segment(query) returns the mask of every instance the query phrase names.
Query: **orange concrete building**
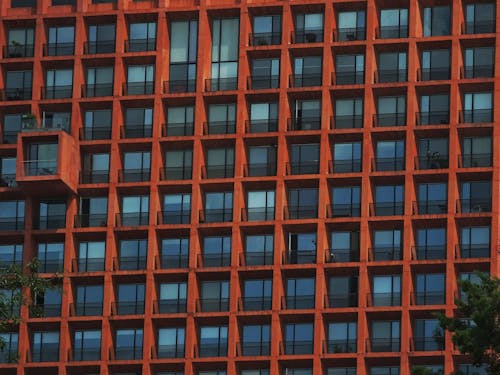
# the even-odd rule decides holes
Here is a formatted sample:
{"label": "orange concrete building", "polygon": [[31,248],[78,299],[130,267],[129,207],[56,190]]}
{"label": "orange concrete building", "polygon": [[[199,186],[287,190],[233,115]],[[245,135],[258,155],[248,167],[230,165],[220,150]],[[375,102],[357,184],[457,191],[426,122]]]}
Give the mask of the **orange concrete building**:
{"label": "orange concrete building", "polygon": [[436,374],[485,374],[453,348],[449,334],[439,330],[433,311],[454,312],[454,299],[460,295],[457,280],[474,279],[476,270],[499,276],[498,254],[500,153],[493,149],[499,142],[500,107],[498,57],[499,1],[467,0],[1,0],[0,15],[0,264],[25,264],[37,256],[44,278],[58,272],[63,276],[60,288],[34,297],[35,306],[19,308],[20,322],[1,336],[7,344],[0,356],[0,374],[207,375],[408,375],[414,366],[426,366]]}

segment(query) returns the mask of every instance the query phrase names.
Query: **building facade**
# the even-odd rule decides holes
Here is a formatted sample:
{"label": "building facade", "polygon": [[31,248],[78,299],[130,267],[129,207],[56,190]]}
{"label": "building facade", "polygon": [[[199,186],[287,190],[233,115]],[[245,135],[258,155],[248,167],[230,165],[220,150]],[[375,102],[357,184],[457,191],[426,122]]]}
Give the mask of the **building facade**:
{"label": "building facade", "polygon": [[0,356],[0,373],[7,375],[132,375],[275,375],[408,375],[416,365],[431,368],[435,374],[485,374],[454,349],[449,334],[439,330],[434,311],[453,314],[459,279],[475,280],[477,270],[498,276],[499,176],[500,108],[498,61],[498,1],[264,0],[4,0],[0,2],[0,263],[25,264],[37,256],[42,277],[62,274],[61,287],[34,297],[35,306],[19,308],[20,322],[1,335],[7,344]]}

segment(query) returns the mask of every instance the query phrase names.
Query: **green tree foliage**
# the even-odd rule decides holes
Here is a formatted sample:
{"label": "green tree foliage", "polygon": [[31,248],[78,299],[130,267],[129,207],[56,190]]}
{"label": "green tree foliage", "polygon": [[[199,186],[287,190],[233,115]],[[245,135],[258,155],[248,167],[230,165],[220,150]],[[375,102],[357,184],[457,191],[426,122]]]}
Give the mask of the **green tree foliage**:
{"label": "green tree foliage", "polygon": [[456,299],[457,313],[454,317],[448,317],[441,313],[436,314],[442,328],[452,333],[452,341],[461,353],[469,355],[474,365],[479,366],[485,362],[488,367],[488,373],[494,375],[500,374],[500,279],[478,272],[479,282],[472,282],[468,280],[458,282],[464,298]]}

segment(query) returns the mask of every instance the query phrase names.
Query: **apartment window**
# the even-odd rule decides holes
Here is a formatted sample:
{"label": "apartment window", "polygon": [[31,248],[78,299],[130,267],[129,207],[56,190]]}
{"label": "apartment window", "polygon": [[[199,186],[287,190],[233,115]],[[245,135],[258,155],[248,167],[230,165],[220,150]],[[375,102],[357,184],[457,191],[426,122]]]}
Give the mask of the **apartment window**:
{"label": "apartment window", "polygon": [[194,113],[194,106],[173,106],[167,108],[167,113],[166,136],[188,136],[193,135]]}
{"label": "apartment window", "polygon": [[110,96],[113,94],[114,68],[111,66],[102,66],[100,67],[91,67],[87,68],[87,77],[84,96],[87,97],[97,97]]}
{"label": "apartment window", "polygon": [[466,48],[464,52],[464,68],[463,74],[464,78],[486,78],[494,76],[494,72],[495,62],[494,63],[495,47],[472,47],[470,48]]}
{"label": "apartment window", "polygon": [[266,368],[260,368],[258,369],[244,369],[240,370],[239,374],[242,375],[268,375],[270,374],[270,370]]}
{"label": "apartment window", "polygon": [[246,175],[254,177],[259,176],[270,176],[276,174],[276,161],[277,157],[276,154],[277,152],[275,144],[271,146],[252,146],[248,147],[247,158]]}
{"label": "apartment window", "polygon": [[328,291],[329,307],[337,308],[344,307],[354,307],[358,305],[358,276],[331,276],[328,281]]}
{"label": "apartment window", "polygon": [[129,65],[127,69],[127,82],[126,95],[149,95],[154,93],[154,87],[155,65]]}
{"label": "apartment window", "polygon": [[27,158],[24,162],[25,166],[25,174],[28,176],[56,175],[58,171],[58,153],[59,149],[57,143],[32,143],[26,146],[28,153]]}
{"label": "apartment window", "polygon": [[404,8],[392,8],[390,9],[381,9],[380,14],[380,18],[379,22],[380,26],[379,37],[384,39],[389,38],[406,38],[408,35],[408,9]]}
{"label": "apartment window", "polygon": [[49,56],[55,56],[74,55],[75,26],[54,26],[48,28],[48,41],[45,52]]}
{"label": "apartment window", "polygon": [[416,274],[415,303],[418,305],[436,305],[445,303],[445,273],[432,273],[430,274]]}
{"label": "apartment window", "polygon": [[446,247],[447,249],[446,240],[446,233],[447,233],[445,228],[423,228],[416,231],[416,238],[415,255],[418,260],[446,259]]}
{"label": "apartment window", "polygon": [[37,331],[32,333],[31,358],[31,362],[55,362],[59,360],[59,331]]}
{"label": "apartment window", "polygon": [[64,260],[64,243],[39,243],[38,245],[37,256],[40,263],[39,268],[39,272],[44,273],[51,273],[58,272],[63,270]]}
{"label": "apartment window", "polygon": [[170,327],[168,328],[162,328],[158,329],[157,348],[157,358],[184,358],[185,332],[185,327]]}
{"label": "apartment window", "polygon": [[422,95],[420,98],[420,111],[418,121],[418,125],[442,125],[449,124],[449,94],[434,94],[432,95]]}
{"label": "apartment window", "polygon": [[291,122],[288,128],[290,130],[316,130],[321,128],[321,104],[320,100],[296,100],[293,107],[293,112]]}
{"label": "apartment window", "polygon": [[[3,116],[2,131],[2,142],[6,144],[17,144],[17,135],[22,129],[22,114],[6,114]],[[14,170],[15,171],[15,167]]]}
{"label": "apartment window", "polygon": [[361,153],[362,147],[361,142],[348,142],[344,143],[335,143],[333,150],[333,173],[346,173],[361,172]]}
{"label": "apartment window", "polygon": [[236,127],[236,103],[225,103],[223,104],[210,104],[208,107],[208,128],[204,131],[210,134],[234,134]]}
{"label": "apartment window", "polygon": [[439,169],[448,167],[448,138],[423,138],[418,140],[418,169]]}
{"label": "apartment window", "polygon": [[374,212],[376,216],[383,216],[400,215],[404,214],[404,185],[380,185],[375,187],[375,193]]}
{"label": "apartment window", "polygon": [[154,51],[156,48],[156,22],[135,22],[129,24],[129,38],[127,46],[129,52],[135,52]]}
{"label": "apartment window", "polygon": [[379,261],[402,260],[402,234],[400,229],[390,229],[386,230],[381,229],[373,231],[373,247],[371,250],[371,256],[373,261]]}
{"label": "apartment window", "polygon": [[359,186],[336,186],[332,188],[332,196],[331,217],[355,217],[360,215],[360,208],[361,190]]}
{"label": "apartment window", "polygon": [[272,306],[272,279],[248,279],[243,281],[243,296],[242,300],[243,306],[243,310],[247,311],[251,311],[270,310]]}
{"label": "apartment window", "polygon": [[24,221],[25,204],[24,200],[14,200],[10,201],[0,201],[0,230],[7,231],[13,231],[20,230],[24,229]]}
{"label": "apartment window", "polygon": [[233,196],[232,192],[206,192],[205,195],[204,213],[203,217],[205,222],[226,222],[232,220],[232,204]]}
{"label": "apartment window", "polygon": [[444,349],[444,333],[441,328],[437,319],[415,319],[414,323],[413,332],[413,341],[414,349],[420,351],[438,351]]}
{"label": "apartment window", "polygon": [[462,289],[460,283],[461,282],[467,281],[473,284],[478,285],[476,284],[481,284],[482,282],[480,278],[476,272],[461,272],[459,276],[459,285],[458,283],[460,295],[459,298],[464,301],[466,302],[467,300],[467,295]]}
{"label": "apartment window", "polygon": [[381,367],[383,366],[378,366],[376,367],[371,367],[369,371],[370,371],[369,374],[372,375],[400,375],[400,367],[391,366]]}
{"label": "apartment window", "polygon": [[115,359],[120,360],[129,360],[140,359],[142,358],[143,344],[143,329],[117,329],[115,333],[115,341],[114,345],[115,351]]}
{"label": "apartment window", "polygon": [[391,82],[402,82],[407,80],[407,52],[384,52],[378,54],[378,82],[382,83]]}
{"label": "apartment window", "polygon": [[435,49],[433,50],[426,50],[422,52],[421,63],[421,67],[420,80],[424,81],[431,80],[446,80],[450,78],[450,49]]}
{"label": "apartment window", "polygon": [[[16,178],[16,157],[0,157],[0,187],[17,187]],[[5,132],[4,135],[5,138]]]}
{"label": "apartment window", "polygon": [[465,5],[465,28],[464,32],[467,34],[491,33],[495,32],[495,23],[496,15],[495,3],[471,3]]}
{"label": "apartment window", "polygon": [[[84,111],[83,132],[83,136],[84,140],[111,139],[111,131],[112,113],[110,109],[104,109],[101,110]],[[107,165],[104,169],[108,169],[110,165]],[[108,164],[109,162],[109,155],[108,157]]]}
{"label": "apartment window", "polygon": [[293,219],[316,218],[318,213],[317,205],[318,205],[318,188],[302,188],[297,189],[288,189],[288,197],[287,218]]}
{"label": "apartment window", "polygon": [[327,369],[327,375],[356,375],[356,367],[330,367],[328,368]]}
{"label": "apartment window", "polygon": [[84,241],[79,243],[78,248],[78,267],[78,272],[89,272],[104,271],[104,265],[106,246],[104,241]]}
{"label": "apartment window", "polygon": [[205,281],[201,282],[200,295],[200,311],[207,312],[214,312],[227,311],[229,308],[229,281],[221,280],[223,281]]}
{"label": "apartment window", "polygon": [[371,352],[400,352],[400,321],[373,321],[371,324]]}
{"label": "apartment window", "polygon": [[366,15],[364,10],[359,10],[355,11],[344,11],[338,12],[337,19],[337,34],[335,40],[338,41],[343,41],[364,40],[366,37],[366,27],[365,23]]}
{"label": "apartment window", "polygon": [[290,147],[290,155],[289,174],[317,174],[319,171],[319,164],[320,144],[292,144]]}
{"label": "apartment window", "polygon": [[55,317],[60,316],[61,312],[61,289],[53,289],[51,290],[47,290],[42,293],[34,293],[32,297],[33,299],[33,304],[30,309],[30,317]]}
{"label": "apartment window", "polygon": [[382,141],[376,141],[376,150],[375,167],[376,171],[397,171],[405,169],[405,140],[391,140],[389,141],[386,140]]}
{"label": "apartment window", "polygon": [[94,25],[90,25],[88,28],[88,41],[86,47],[86,53],[88,54],[111,53],[115,52],[115,36],[116,28],[115,24],[98,24]]}
{"label": "apartment window", "polygon": [[302,13],[295,16],[295,35],[294,43],[307,43],[322,42],[324,33],[323,28],[324,28],[323,13]]}
{"label": "apartment window", "polygon": [[230,178],[234,176],[234,147],[226,147],[224,148],[210,148],[206,150],[206,163],[205,167],[206,173],[206,178]]}
{"label": "apartment window", "polygon": [[80,183],[84,184],[93,183],[107,183],[109,180],[109,153],[95,153],[91,154],[84,154],[82,158],[83,160],[83,167],[80,176]]}
{"label": "apartment window", "polygon": [[242,355],[247,356],[265,356],[270,355],[270,351],[271,329],[270,325],[266,324],[267,325],[244,325],[241,330],[242,331],[241,348]]}
{"label": "apartment window", "polygon": [[186,224],[190,222],[191,208],[191,193],[180,193],[178,194],[168,194],[164,195],[163,199],[162,220],[162,224]]}
{"label": "apartment window", "polygon": [[85,197],[80,198],[79,214],[76,218],[76,226],[83,227],[102,227],[107,225],[107,215],[108,197]]}
{"label": "apartment window", "polygon": [[328,324],[328,339],[327,343],[328,353],[355,353],[357,350],[357,322],[351,321],[353,322],[333,322]]}
{"label": "apartment window", "polygon": [[460,212],[465,213],[469,213],[486,212],[491,211],[491,181],[468,181],[461,183],[460,202]]}
{"label": "apartment window", "polygon": [[231,263],[231,236],[208,236],[203,238],[203,246],[202,250],[203,266],[206,267],[214,267],[229,266]]}
{"label": "apartment window", "polygon": [[447,198],[447,183],[419,183],[418,186],[418,199],[417,210],[418,214],[443,214],[447,212],[448,205]]}
{"label": "apartment window", "polygon": [[330,254],[330,261],[335,262],[350,262],[359,261],[359,252],[360,248],[359,237],[359,231],[350,231],[336,230],[332,231],[330,245],[331,243]]}
{"label": "apartment window", "polygon": [[7,35],[7,46],[5,47],[4,58],[33,57],[34,51],[34,28],[13,28],[8,30]]}
{"label": "apartment window", "polygon": [[310,309],[314,308],[315,302],[315,277],[294,277],[286,279],[286,309]]}
{"label": "apartment window", "polygon": [[129,284],[121,284],[117,285],[117,300],[115,303],[116,314],[121,315],[131,315],[144,314],[145,290],[145,283],[131,283]]}
{"label": "apartment window", "polygon": [[300,367],[296,368],[290,367],[285,367],[283,373],[289,375],[313,375],[313,371],[312,368],[304,368]]}
{"label": "apartment window", "polygon": [[121,202],[121,225],[126,226],[132,226],[147,225],[149,221],[149,195],[139,195],[137,196],[126,196],[122,197]]}
{"label": "apartment window", "polygon": [[401,95],[399,96],[381,96],[377,98],[377,105],[376,126],[382,127],[387,126],[404,126],[406,123],[406,95]]}
{"label": "apartment window", "polygon": [[280,61],[277,57],[276,59],[253,59],[251,62],[251,87],[253,90],[279,88],[280,68]]}
{"label": "apartment window", "polygon": [[255,46],[274,45],[281,43],[281,14],[271,15],[253,16],[253,33],[250,39],[251,44]]}
{"label": "apartment window", "polygon": [[210,91],[229,90],[235,90],[237,87],[238,65],[239,37],[239,18],[230,18],[226,19],[212,19],[212,53],[211,78],[207,89]]}
{"label": "apartment window", "polygon": [[126,108],[125,113],[124,137],[128,138],[146,138],[152,136],[153,116],[153,108]]}
{"label": "apartment window", "polygon": [[362,84],[364,81],[364,72],[365,58],[364,54],[336,54],[335,59],[335,82],[337,85],[354,84]]}
{"label": "apartment window", "polygon": [[250,103],[250,117],[249,126],[246,130],[251,133],[269,132],[273,132],[277,131],[278,123],[278,102],[262,102],[260,103]]}
{"label": "apartment window", "polygon": [[179,237],[175,238],[166,238],[161,240],[161,261],[161,267],[166,269],[175,268],[184,268],[188,266],[189,256],[189,238],[185,237]]}
{"label": "apartment window", "polygon": [[322,56],[306,56],[304,57],[296,57],[294,60],[294,66],[293,87],[301,87],[320,86],[322,82]]}
{"label": "apartment window", "polygon": [[272,234],[255,234],[245,236],[245,265],[251,266],[252,265],[268,265],[273,263],[274,237]]}
{"label": "apartment window", "polygon": [[19,340],[18,333],[12,332],[9,332],[0,334],[0,339],[4,345],[0,354],[0,363],[16,363],[18,359],[18,342]]}
{"label": "apartment window", "polygon": [[490,256],[490,226],[468,226],[461,228],[460,233],[460,254],[462,258],[486,258]]}
{"label": "apartment window", "polygon": [[164,180],[180,180],[191,179],[192,173],[192,155],[193,151],[190,149],[186,149],[184,150],[172,150],[166,151],[165,156],[165,169]]}
{"label": "apartment window", "polygon": [[6,71],[5,76],[5,80],[4,84],[5,90],[5,100],[27,100],[31,99],[32,93],[32,71],[14,71]]}
{"label": "apartment window", "polygon": [[463,137],[462,144],[461,167],[465,168],[478,167],[490,167],[492,164],[492,141],[490,136],[471,136],[467,137]]}
{"label": "apartment window", "polygon": [[170,22],[170,66],[169,75],[170,79],[168,88],[169,92],[191,92],[195,91],[196,85],[196,72],[197,48],[198,20],[180,20]]}
{"label": "apartment window", "polygon": [[305,322],[303,323],[285,323],[285,330],[284,334],[285,340],[284,344],[285,354],[289,355],[292,354],[298,355],[303,354],[312,354],[313,350],[314,334],[314,323]]}
{"label": "apartment window", "polygon": [[348,99],[336,99],[335,104],[334,125],[335,129],[358,128],[363,128],[363,98],[350,98]]}
{"label": "apartment window", "polygon": [[436,6],[434,7],[427,7],[423,9],[423,36],[437,36],[450,35],[451,21],[451,10],[449,6]]}
{"label": "apartment window", "polygon": [[146,268],[147,252],[148,243],[147,239],[130,239],[128,240],[121,240],[119,243],[119,257],[118,261],[120,270],[141,270]]}
{"label": "apartment window", "polygon": [[187,282],[169,282],[167,283],[161,283],[159,286],[159,292],[158,311],[156,312],[163,313],[180,313],[186,311],[187,289]]}
{"label": "apartment window", "polygon": [[401,275],[375,275],[373,277],[372,298],[372,302],[371,300],[373,306],[397,306],[401,304]]}
{"label": "apartment window", "polygon": [[23,244],[0,244],[0,269],[4,269],[13,265],[22,266],[23,256]]}
{"label": "apartment window", "polygon": [[272,220],[274,219],[275,205],[275,190],[261,190],[257,191],[247,191],[247,200],[246,219],[249,221],[261,221]]}
{"label": "apartment window", "polygon": [[74,332],[73,345],[73,355],[72,359],[75,361],[95,361],[100,359],[101,355],[101,330],[77,330]]}
{"label": "apartment window", "polygon": [[288,243],[287,262],[292,264],[315,263],[316,259],[317,244],[316,233],[288,233]]}
{"label": "apartment window", "polygon": [[75,308],[75,314],[78,316],[98,316],[102,314],[103,304],[103,295],[104,291],[102,283],[101,285],[80,285],[75,288],[76,297]]}
{"label": "apartment window", "polygon": [[228,328],[227,326],[200,326],[199,347],[199,357],[223,357],[227,355],[227,350]]}
{"label": "apartment window", "polygon": [[462,122],[467,123],[472,123],[491,122],[493,118],[493,103],[493,97],[492,93],[488,92],[473,92],[464,94],[463,111],[463,117]]}

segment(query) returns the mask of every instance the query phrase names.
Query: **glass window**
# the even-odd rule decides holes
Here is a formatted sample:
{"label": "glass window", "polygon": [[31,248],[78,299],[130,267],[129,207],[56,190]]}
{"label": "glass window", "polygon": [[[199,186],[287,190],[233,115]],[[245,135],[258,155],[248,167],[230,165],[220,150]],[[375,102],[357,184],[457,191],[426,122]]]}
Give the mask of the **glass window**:
{"label": "glass window", "polygon": [[436,304],[441,304],[445,303],[445,274],[440,274],[437,273],[433,274],[416,274],[416,285],[415,289],[416,303],[419,304],[427,304],[431,305]]}
{"label": "glass window", "polygon": [[490,256],[490,226],[469,226],[461,228],[460,248],[461,252],[461,256],[464,258],[481,258]]}
{"label": "glass window", "polygon": [[384,230],[379,229],[373,231],[373,241],[372,256],[374,261],[400,260],[402,257],[402,234],[400,229]]}
{"label": "glass window", "polygon": [[337,54],[335,57],[335,63],[336,83],[337,85],[348,84],[360,84],[364,82],[364,66],[365,56],[362,54],[348,54]]}
{"label": "glass window", "polygon": [[386,140],[382,141],[376,141],[376,171],[382,171],[403,170],[405,167],[404,163],[405,161],[405,140],[394,140],[389,141]]}
{"label": "glass window", "polygon": [[408,36],[408,9],[404,8],[394,8],[390,9],[382,9],[380,12],[380,32],[379,34],[380,38],[404,38]]}
{"label": "glass window", "polygon": [[328,353],[341,353],[356,352],[357,350],[356,346],[357,336],[357,322],[334,322],[328,324]]}
{"label": "glass window", "polygon": [[164,176],[166,180],[185,179],[190,179],[192,174],[192,150],[171,150],[165,152],[165,176]]}
{"label": "glass window", "polygon": [[324,23],[323,18],[324,18],[323,13],[302,13],[296,15],[295,20],[295,43],[304,43],[323,42],[323,28]]}
{"label": "glass window", "polygon": [[245,265],[265,265],[273,263],[274,237],[272,234],[257,234],[255,235],[247,235],[245,238]]}
{"label": "glass window", "polygon": [[372,302],[373,306],[395,306],[401,304],[401,275],[377,275],[373,277]]}
{"label": "glass window", "polygon": [[118,284],[117,287],[116,299],[117,297],[116,306],[116,313],[121,314],[144,314],[144,308],[145,286],[146,284],[133,283],[129,284]]}
{"label": "glass window", "polygon": [[18,342],[19,340],[18,333],[12,332],[9,332],[0,334],[0,339],[3,343],[4,347],[0,353],[0,363],[15,363],[18,359]]}
{"label": "glass window", "polygon": [[129,32],[128,51],[132,52],[151,51],[155,50],[156,44],[156,22],[135,22],[129,24]]}
{"label": "glass window", "polygon": [[467,34],[480,33],[490,33],[495,32],[495,27],[496,11],[494,2],[488,3],[483,3],[479,2],[475,3],[466,4],[465,9],[465,31]]}
{"label": "glass window", "polygon": [[333,164],[334,172],[339,173],[344,173],[357,172],[361,171],[361,151],[362,147],[361,142],[349,142],[347,143],[335,143],[333,150],[334,166]]}
{"label": "glass window", "polygon": [[50,56],[68,55],[72,55],[74,52],[74,40],[75,26],[55,26],[53,27],[49,27],[48,32],[48,41],[46,53]]}
{"label": "glass window", "polygon": [[94,25],[89,25],[87,39],[88,37],[87,53],[91,54],[102,53],[111,53],[115,51],[115,36],[116,28],[115,24],[98,24]]}
{"label": "glass window", "polygon": [[288,212],[289,218],[309,218],[317,216],[318,194],[318,189],[314,188],[305,188],[301,189],[289,189],[288,194]]}
{"label": "glass window", "polygon": [[159,358],[177,358],[184,357],[185,331],[185,327],[171,327],[167,328],[162,328],[158,329],[157,348],[157,353]]}
{"label": "glass window", "polygon": [[193,134],[194,110],[194,106],[173,106],[167,108],[167,117],[166,136],[188,136]]}
{"label": "glass window", "polygon": [[400,321],[373,321],[371,325],[371,351],[376,352],[395,352],[399,351],[400,345]]}
{"label": "glass window", "polygon": [[284,339],[285,337],[285,354],[311,354],[313,349],[314,327],[314,323],[305,322],[303,323],[286,323],[285,326]]}
{"label": "glass window", "polygon": [[143,329],[117,329],[115,333],[115,341],[114,345],[115,349],[115,359],[142,359],[143,339]]}
{"label": "glass window", "polygon": [[169,282],[167,283],[161,283],[159,286],[159,300],[158,302],[159,312],[164,313],[171,313],[184,312],[186,309],[187,287],[187,282]]}
{"label": "glass window", "polygon": [[78,262],[78,271],[81,272],[104,271],[104,263],[106,246],[104,241],[85,241],[79,243]]}
{"label": "glass window", "polygon": [[212,357],[223,356],[227,355],[227,338],[228,330],[227,326],[201,326],[200,331],[199,346],[200,356],[205,357]]}
{"label": "glass window", "polygon": [[100,315],[102,314],[103,294],[104,292],[103,285],[80,285],[75,288],[76,299],[75,308],[76,315],[81,316]]}
{"label": "glass window", "polygon": [[353,307],[357,306],[358,302],[358,276],[331,276],[328,281],[329,301],[330,307]]}
{"label": "glass window", "polygon": [[400,215],[404,213],[404,185],[379,185],[375,187],[375,215]]}
{"label": "glass window", "polygon": [[212,55],[211,76],[212,80],[211,90],[222,90],[235,89],[237,85],[238,65],[239,37],[239,18],[218,18],[212,20]]}
{"label": "glass window", "polygon": [[268,45],[272,45],[281,43],[281,15],[277,14],[278,15],[271,15],[253,16],[253,37],[252,44],[257,46]]}
{"label": "glass window", "polygon": [[64,243],[39,243],[38,246],[37,256],[40,263],[39,270],[41,272],[55,272],[62,271],[63,267],[64,255]]}
{"label": "glass window", "polygon": [[377,126],[402,126],[406,124],[406,96],[402,95],[400,96],[379,96],[377,99]]}
{"label": "glass window", "polygon": [[437,36],[450,35],[451,22],[450,17],[451,10],[449,6],[437,6],[433,7],[428,7],[424,8],[423,13],[423,36]]}
{"label": "glass window", "polygon": [[319,164],[320,144],[294,144],[290,146],[290,169],[289,174],[315,174],[319,172]]}
{"label": "glass window", "polygon": [[366,16],[364,10],[360,10],[358,11],[344,11],[338,12],[337,19],[337,25],[338,31],[337,40],[339,41],[360,40],[365,39],[365,20]]}
{"label": "glass window", "polygon": [[32,362],[51,362],[59,360],[59,331],[46,331],[44,332],[33,332],[32,336],[31,357]]}
{"label": "glass window", "polygon": [[314,308],[315,300],[315,279],[303,277],[304,278],[288,278],[286,281],[286,309],[307,309]]}
{"label": "glass window", "polygon": [[100,360],[101,342],[101,330],[77,330],[74,332],[73,347],[73,360],[79,361]]}
{"label": "glass window", "polygon": [[169,92],[190,92],[195,90],[196,82],[197,37],[198,29],[198,20],[180,20],[170,22],[170,34],[171,38],[170,53],[170,71]]}
{"label": "glass window", "polygon": [[405,81],[407,77],[407,52],[385,52],[378,54],[378,82],[392,82]]}
{"label": "glass window", "polygon": [[8,30],[7,35],[7,56],[3,57],[32,57],[34,50],[34,28],[13,28]]}
{"label": "glass window", "polygon": [[351,98],[349,99],[335,99],[335,123],[334,125],[336,129],[349,128],[363,128],[363,98]]}

